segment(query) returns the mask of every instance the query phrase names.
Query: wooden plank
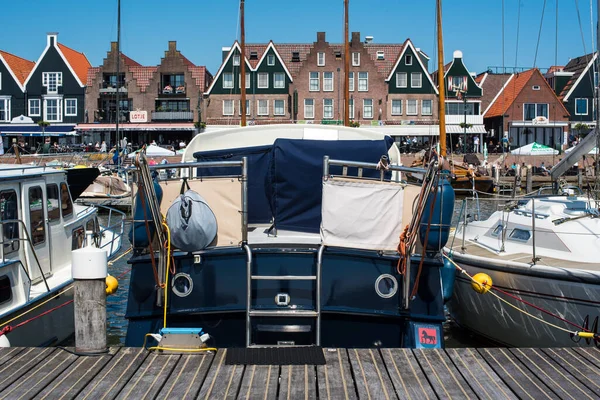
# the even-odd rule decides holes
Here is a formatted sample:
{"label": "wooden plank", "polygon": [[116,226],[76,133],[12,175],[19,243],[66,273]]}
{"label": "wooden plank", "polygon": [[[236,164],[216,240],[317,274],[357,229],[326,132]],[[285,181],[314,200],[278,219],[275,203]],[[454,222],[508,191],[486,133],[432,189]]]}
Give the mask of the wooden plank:
{"label": "wooden plank", "polygon": [[120,348],[112,348],[109,354],[100,356],[81,356],[57,377],[36,396],[37,399],[73,399],[98,373],[112,358],[112,357]]}
{"label": "wooden plank", "polygon": [[4,348],[0,348],[0,366],[3,365],[20,353],[25,350],[26,350],[26,348],[18,347],[2,347]]}
{"label": "wooden plank", "polygon": [[36,366],[53,353],[56,350],[52,348],[28,348],[21,352],[12,359],[11,359],[9,363],[4,364],[0,370],[0,391],[4,390],[17,380],[27,373],[28,371]]}
{"label": "wooden plank", "polygon": [[496,399],[518,399],[512,391],[492,369],[481,356],[481,355],[474,350],[469,348],[462,348],[458,349],[454,348],[452,349],[446,349],[446,352],[456,367],[474,390],[481,398]]}
{"label": "wooden plank", "polygon": [[357,390],[359,398],[390,399],[395,397],[395,391],[386,369],[385,365],[377,349],[348,349],[349,358],[353,369]]}
{"label": "wooden plank", "polygon": [[148,350],[141,348],[123,348],[113,357],[87,386],[82,391],[77,397],[79,399],[95,399],[99,398],[106,399],[114,399],[135,373],[141,364],[142,364],[149,354]]}
{"label": "wooden plank", "polygon": [[241,365],[225,365],[225,359],[227,350],[223,349],[218,351],[205,379],[201,387],[198,399],[211,399],[215,398],[224,399],[234,399],[237,397],[241,382],[244,372],[245,366]]}
{"label": "wooden plank", "polygon": [[541,350],[558,364],[573,375],[573,377],[584,385],[600,399],[600,369],[594,365],[589,363],[587,360],[577,353],[569,349],[563,348],[550,348]]}
{"label": "wooden plank", "polygon": [[600,368],[600,351],[594,348],[573,348],[573,350],[583,357],[598,368]]}
{"label": "wooden plank", "polygon": [[238,399],[264,399],[264,400],[277,398],[277,391],[280,369],[278,365],[273,366],[257,365],[247,365],[240,387]]}
{"label": "wooden plank", "polygon": [[415,357],[410,349],[380,349],[381,354],[384,361],[397,395],[401,399],[435,399],[437,398],[432,388]]}
{"label": "wooden plank", "polygon": [[350,364],[347,351],[344,349],[324,349],[324,354],[326,361],[326,365],[321,365],[317,366],[317,378],[319,394],[319,398],[324,399],[357,399],[356,391],[352,376]]}
{"label": "wooden plank", "polygon": [[582,385],[569,373],[538,349],[524,348],[509,349],[523,364],[558,395],[562,398],[577,399],[592,398],[589,394],[590,392]]}
{"label": "wooden plank", "polygon": [[317,398],[316,382],[315,375],[315,367],[307,365],[295,365],[291,366],[281,366],[279,394],[279,399],[313,399]]}
{"label": "wooden plank", "polygon": [[545,399],[556,399],[559,397],[553,392],[518,360],[508,349],[500,348],[485,348],[477,350],[480,354],[488,363],[496,373],[513,391],[519,398],[524,399],[538,400]]}
{"label": "wooden plank", "polygon": [[79,357],[61,349],[56,349],[53,353],[48,355],[45,359],[41,360],[37,365],[0,393],[0,398],[9,398],[30,399],[43,390],[46,385],[59,375],[73,363]]}
{"label": "wooden plank", "polygon": [[162,388],[164,384],[167,380],[181,356],[179,355],[170,355],[151,353],[145,360],[117,397],[117,399],[139,399],[154,398]]}
{"label": "wooden plank", "polygon": [[172,373],[168,379],[156,399],[179,399],[183,400],[188,399],[195,399],[205,379],[214,358],[214,353],[209,352],[201,354],[182,355]]}
{"label": "wooden plank", "polygon": [[437,395],[442,399],[452,398],[451,399],[465,398],[469,399],[476,398],[476,395],[445,353],[442,349],[414,349],[413,352]]}

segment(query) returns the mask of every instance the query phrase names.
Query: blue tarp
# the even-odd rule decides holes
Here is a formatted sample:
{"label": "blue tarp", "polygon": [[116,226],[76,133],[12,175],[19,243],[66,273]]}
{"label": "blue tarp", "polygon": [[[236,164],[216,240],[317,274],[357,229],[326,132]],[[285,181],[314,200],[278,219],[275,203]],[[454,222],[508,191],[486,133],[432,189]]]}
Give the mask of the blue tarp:
{"label": "blue tarp", "polygon": [[[247,156],[248,162],[248,202],[249,206],[248,215],[248,223],[270,223],[272,219],[271,211],[265,188],[265,178],[270,159],[271,145],[246,148],[229,149],[194,153],[194,157],[198,162],[217,161],[238,161]],[[212,176],[239,175],[241,171],[239,167],[231,168],[198,168],[198,176]]]}
{"label": "blue tarp", "polygon": [[[376,163],[380,160],[381,156],[388,154],[388,150],[394,141],[386,136],[385,140],[370,141],[366,140],[346,141],[334,141],[279,139],[275,141],[271,154],[267,187],[271,209],[277,229],[316,233],[319,232],[321,220],[323,158],[326,154],[332,159]],[[379,177],[379,171],[373,170],[364,170],[363,177]],[[330,174],[341,175],[342,167],[330,167]],[[357,176],[357,168],[348,168],[348,175]],[[391,174],[387,173],[386,179],[389,179]]]}

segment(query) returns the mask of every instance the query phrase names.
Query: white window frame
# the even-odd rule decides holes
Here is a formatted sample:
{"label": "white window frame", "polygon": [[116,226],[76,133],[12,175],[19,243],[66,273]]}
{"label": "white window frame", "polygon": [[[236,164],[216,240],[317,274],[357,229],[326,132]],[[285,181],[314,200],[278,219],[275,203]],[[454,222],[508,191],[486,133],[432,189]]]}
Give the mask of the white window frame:
{"label": "white window frame", "polygon": [[[366,119],[373,119],[373,100],[371,99],[363,99],[363,118]],[[367,112],[365,111],[369,108],[367,107],[370,107],[370,116],[367,116]],[[368,105],[365,103],[367,102],[370,101],[371,103],[372,104]]]}
{"label": "white window frame", "polygon": [[[246,100],[246,116],[251,116],[251,101],[247,99]],[[241,115],[241,100],[238,100],[238,115],[242,116]]]}
{"label": "white window frame", "polygon": [[5,114],[5,119],[0,121],[5,122],[10,122],[11,120],[11,97],[9,96],[0,96],[0,100],[3,100],[5,104],[5,110],[4,108]]}
{"label": "white window frame", "polygon": [[[278,116],[284,116],[285,114],[285,100],[281,99],[275,99],[273,102],[273,115]],[[282,103],[281,110],[283,111],[280,113],[277,112],[278,106],[277,108],[277,103],[280,102]]]}
{"label": "white window frame", "polygon": [[274,66],[275,64],[275,55],[271,54],[268,54],[267,57],[267,65],[270,66]]}
{"label": "white window frame", "polygon": [[[62,72],[43,72],[42,75],[42,86],[43,86],[47,88],[47,93],[50,94],[57,94],[58,92],[58,88],[63,86],[62,85]],[[56,75],[56,90],[52,91],[50,89],[49,80],[49,76],[52,75]]]}
{"label": "white window frame", "polygon": [[[329,120],[333,119],[334,113],[334,100],[332,99],[323,99],[323,119],[325,119]],[[330,113],[327,117],[326,108],[330,110]],[[326,102],[331,102],[331,104],[330,105],[326,105]]]}
{"label": "white window frame", "polygon": [[[258,73],[257,82],[257,88],[260,89],[268,89],[269,87],[269,73],[260,72],[262,73]],[[263,77],[263,79],[266,75],[266,86],[261,86],[261,77]]]}
{"label": "white window frame", "polygon": [[[319,72],[318,72],[313,71],[309,72],[309,91],[313,92],[317,92],[320,91],[320,87]],[[313,89],[312,87],[312,83],[313,83],[316,82],[316,89]],[[316,74],[316,78],[314,78],[310,75],[315,74]]]}
{"label": "white window frame", "polygon": [[[424,116],[429,116],[433,115],[433,100],[429,99],[425,99],[421,100],[421,115]],[[426,113],[424,110],[424,103],[427,101],[431,102],[430,103],[430,111]]]}
{"label": "white window frame", "polygon": [[[41,100],[42,99],[28,99],[28,115],[31,116],[41,116],[42,105]],[[32,103],[35,103],[33,102],[37,102],[37,107],[36,107],[38,111],[37,113],[32,113]]]}
{"label": "white window frame", "polygon": [[355,91],[355,73],[353,72],[349,72],[349,91],[351,92]]}
{"label": "white window frame", "polygon": [[352,55],[352,66],[360,66],[360,52],[353,52]]}
{"label": "white window frame", "polygon": [[[246,89],[252,88],[251,87],[251,76],[249,72],[246,72],[246,78],[245,85]],[[241,87],[241,74],[242,73],[238,74],[239,84],[240,89]]]}
{"label": "white window frame", "polygon": [[323,52],[318,52],[317,55],[317,66],[321,66],[319,67],[325,66],[325,53]]}
{"label": "white window frame", "polygon": [[352,98],[350,99],[349,100],[349,119],[353,120],[354,118],[355,113],[354,110],[354,99]]}
{"label": "white window frame", "polygon": [[[307,119],[314,119],[315,112],[314,111],[314,99],[304,99],[304,118]],[[313,103],[310,105],[311,109],[311,113],[309,115],[307,112],[307,102],[309,101]]]}
{"label": "white window frame", "polygon": [[[223,85],[223,89],[233,89],[235,85],[234,84],[234,76],[232,72],[224,72],[223,75],[222,83]],[[225,78],[226,76],[231,78],[230,80],[231,84],[230,86],[226,84],[227,80]]]}
{"label": "white window frame", "polygon": [[[403,113],[403,109],[402,100],[400,99],[392,99],[391,111],[391,115],[394,116],[401,116]],[[394,109],[394,102],[399,102],[399,112],[395,112]]]}
{"label": "white window frame", "polygon": [[[329,92],[334,91],[334,73],[332,72],[323,72],[323,91]],[[327,76],[328,74],[332,74],[330,78],[326,78],[326,74]]]}
{"label": "white window frame", "polygon": [[[575,115],[587,115],[589,114],[589,110],[588,99],[586,98],[576,98],[575,101]],[[586,112],[584,113],[578,113],[577,110],[577,104],[578,100],[585,100],[585,106]],[[537,105],[536,107],[536,115],[537,113]]]}
{"label": "white window frame", "polygon": [[241,58],[239,54],[234,54],[233,57],[233,66],[239,66],[240,64],[240,60]]}
{"label": "white window frame", "polygon": [[[411,75],[411,88],[422,88],[422,73],[418,72],[412,72]],[[418,84],[414,84],[414,78],[417,77],[418,77]]]}
{"label": "white window frame", "polygon": [[[408,86],[408,76],[407,72],[397,72],[396,75],[396,88],[407,88]],[[404,85],[401,85],[400,78],[402,76],[404,76]]]}
{"label": "white window frame", "polygon": [[[257,100],[257,115],[260,116],[268,116],[269,114],[269,100],[265,99],[261,99]],[[266,102],[266,113],[262,112],[261,114],[261,102]]]}
{"label": "white window frame", "polygon": [[409,66],[413,65],[413,55],[411,54],[406,54],[405,57],[405,65]]}
{"label": "white window frame", "polygon": [[[64,112],[64,116],[77,116],[77,99],[71,98],[64,100],[64,105],[65,109]],[[70,113],[68,112],[69,106],[69,102],[74,102],[75,113]]]}
{"label": "white window frame", "polygon": [[[362,72],[358,72],[358,91],[361,92],[368,92],[368,72],[364,71]],[[367,81],[366,82],[366,88],[362,89],[361,88],[361,80]],[[366,74],[366,78],[361,78],[361,74]]]}
{"label": "white window frame", "polygon": [[[285,73],[281,72],[275,72],[274,75],[274,84],[273,88],[281,88],[281,89],[285,88]],[[280,81],[282,85],[278,85],[278,80],[277,78],[278,76],[282,78]]]}
{"label": "white window frame", "polygon": [[385,52],[383,51],[377,51],[376,56],[377,60],[384,60],[385,58]]}
{"label": "white window frame", "polygon": [[[43,103],[43,118],[45,121],[52,122],[62,122],[63,118],[63,98],[61,97],[56,97],[52,96],[54,97],[45,97]],[[57,102],[57,119],[50,119],[48,116],[48,101],[51,100],[56,100]]]}
{"label": "white window frame", "polygon": [[[229,99],[231,100],[223,100],[223,115],[226,116],[233,116],[235,113],[235,103],[233,99]],[[227,113],[226,110],[225,104],[231,104],[231,113]]]}
{"label": "white window frame", "polygon": [[[414,99],[410,99],[406,100],[406,115],[409,116],[414,116],[418,115],[418,100]],[[414,112],[410,112],[410,108],[411,104],[414,104]]]}

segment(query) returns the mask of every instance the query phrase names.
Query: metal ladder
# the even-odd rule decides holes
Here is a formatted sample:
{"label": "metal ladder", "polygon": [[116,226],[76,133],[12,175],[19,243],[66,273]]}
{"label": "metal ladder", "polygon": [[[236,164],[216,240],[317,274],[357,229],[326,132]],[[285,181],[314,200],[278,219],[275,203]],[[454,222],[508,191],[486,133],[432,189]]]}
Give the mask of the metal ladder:
{"label": "metal ladder", "polygon": [[[317,261],[315,275],[255,275],[253,271],[252,254],[251,250],[248,245],[243,246],[247,256],[246,264],[247,270],[247,303],[246,326],[246,347],[279,347],[284,345],[279,344],[275,345],[257,345],[253,343],[252,336],[252,317],[294,317],[315,318],[315,339],[313,345],[320,346],[321,342],[321,280],[322,258],[325,248],[324,244],[320,246],[317,255]],[[295,281],[315,281],[314,299],[315,308],[312,310],[298,310],[289,308],[262,310],[256,309],[252,306],[254,298],[252,295],[252,282],[260,280]]]}

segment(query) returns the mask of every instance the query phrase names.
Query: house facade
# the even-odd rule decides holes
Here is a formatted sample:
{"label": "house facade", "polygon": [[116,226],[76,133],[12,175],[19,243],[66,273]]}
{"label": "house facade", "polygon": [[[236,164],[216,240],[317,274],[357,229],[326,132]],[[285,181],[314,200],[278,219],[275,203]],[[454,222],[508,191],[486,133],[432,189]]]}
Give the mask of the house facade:
{"label": "house facade", "polygon": [[27,114],[25,95],[25,88],[24,84],[29,74],[34,67],[34,63],[4,51],[0,51],[0,124],[11,122],[12,118]]}
{"label": "house facade", "polygon": [[502,132],[502,137],[508,140],[511,148],[517,148],[535,142],[559,149],[565,144],[570,114],[539,70],[535,68],[526,71],[509,75],[499,92],[485,111],[484,115],[485,125],[497,132]]}

